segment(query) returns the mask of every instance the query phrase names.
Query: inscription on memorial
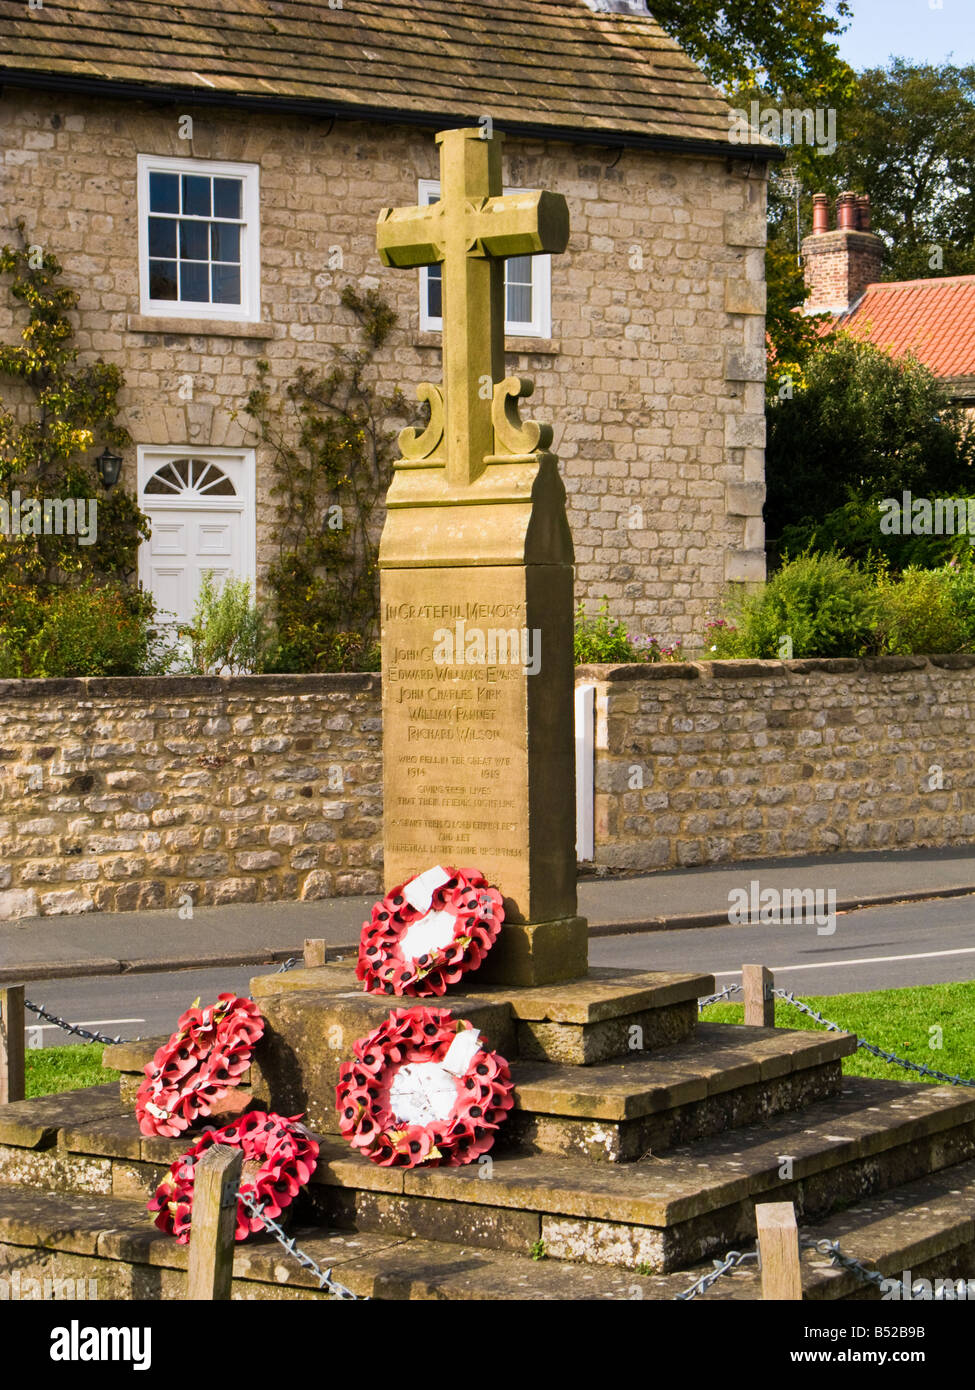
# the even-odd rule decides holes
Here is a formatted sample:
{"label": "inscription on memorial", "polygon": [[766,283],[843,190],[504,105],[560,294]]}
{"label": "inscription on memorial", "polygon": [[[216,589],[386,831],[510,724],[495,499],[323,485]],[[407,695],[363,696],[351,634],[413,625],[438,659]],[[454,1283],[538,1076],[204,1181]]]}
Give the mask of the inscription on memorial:
{"label": "inscription on memorial", "polygon": [[[526,689],[526,611],[524,601],[480,599],[442,601],[443,590],[457,583],[457,572],[429,571],[408,576],[409,600],[400,601],[389,592],[397,582],[392,575],[385,576],[383,605],[384,703],[391,716],[386,719],[385,764],[387,806],[395,831],[388,849],[409,862],[409,872],[442,858],[511,860],[523,857],[526,847],[521,829],[528,806],[523,774]],[[421,588],[437,595],[428,602],[417,591]]]}

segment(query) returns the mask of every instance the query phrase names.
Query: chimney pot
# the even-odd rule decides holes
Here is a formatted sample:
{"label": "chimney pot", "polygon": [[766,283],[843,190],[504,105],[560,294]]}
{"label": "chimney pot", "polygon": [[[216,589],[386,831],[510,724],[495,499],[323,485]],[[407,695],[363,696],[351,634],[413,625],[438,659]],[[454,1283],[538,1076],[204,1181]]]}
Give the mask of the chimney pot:
{"label": "chimney pot", "polygon": [[869,195],[860,195],[857,200],[859,219],[859,229],[866,232],[871,230],[871,207]]}
{"label": "chimney pot", "polygon": [[857,195],[851,192],[844,192],[837,197],[837,230],[858,230],[858,212]]}
{"label": "chimney pot", "polygon": [[819,193],[813,195],[813,235],[827,234],[829,228],[829,210],[827,194]]}

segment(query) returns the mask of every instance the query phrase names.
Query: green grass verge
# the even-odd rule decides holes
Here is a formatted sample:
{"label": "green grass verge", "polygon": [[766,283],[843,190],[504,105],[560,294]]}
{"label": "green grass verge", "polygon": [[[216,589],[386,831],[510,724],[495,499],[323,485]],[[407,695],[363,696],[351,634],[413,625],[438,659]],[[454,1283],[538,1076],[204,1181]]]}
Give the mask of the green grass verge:
{"label": "green grass verge", "polygon": [[117,1080],[119,1073],[102,1067],[101,1062],[104,1047],[100,1044],[83,1044],[39,1049],[29,1049],[26,1053],[25,1080],[26,1097],[30,1097],[102,1085]]}
{"label": "green grass verge", "polygon": [[[903,1058],[951,1075],[975,1079],[975,981],[833,996],[797,996],[822,1015],[854,1034]],[[931,1080],[887,1063],[861,1049],[843,1061],[844,1074],[911,1081]],[[783,1001],[776,1001],[775,1019],[776,1027],[827,1032],[824,1028]],[[743,1005],[722,1003],[710,1006],[701,1014],[702,1021],[743,1023]]]}

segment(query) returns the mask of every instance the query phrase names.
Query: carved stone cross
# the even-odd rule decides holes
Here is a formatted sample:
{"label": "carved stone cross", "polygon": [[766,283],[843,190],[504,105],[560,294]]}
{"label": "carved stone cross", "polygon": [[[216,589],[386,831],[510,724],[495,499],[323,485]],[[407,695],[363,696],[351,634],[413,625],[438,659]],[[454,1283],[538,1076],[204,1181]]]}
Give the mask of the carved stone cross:
{"label": "carved stone cross", "polygon": [[[504,381],[504,258],[565,251],[569,230],[566,199],[547,191],[502,196],[501,146],[504,137],[497,133],[486,139],[481,128],[442,131],[436,138],[441,148],[441,200],[429,206],[382,210],[378,221],[377,246],[386,266],[404,268],[443,264],[443,322],[444,440],[448,486],[463,487],[473,483],[485,467],[485,458],[494,453],[493,388]],[[436,388],[421,388],[421,397],[430,400],[432,414],[437,412]]]}

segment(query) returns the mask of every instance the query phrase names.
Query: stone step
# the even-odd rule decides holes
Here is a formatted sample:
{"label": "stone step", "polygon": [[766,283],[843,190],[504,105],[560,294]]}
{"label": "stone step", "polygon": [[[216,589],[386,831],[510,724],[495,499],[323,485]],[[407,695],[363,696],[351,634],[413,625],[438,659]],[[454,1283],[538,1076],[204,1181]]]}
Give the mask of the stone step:
{"label": "stone step", "polygon": [[[31,1192],[0,1186],[0,1276],[16,1284],[12,1296],[40,1297],[44,1280],[73,1281],[73,1296],[113,1300],[185,1298],[188,1249],[151,1226],[141,1203],[121,1198]],[[446,1244],[400,1236],[292,1227],[300,1247],[357,1296],[383,1300],[588,1300],[640,1298],[650,1282],[621,1269],[599,1269],[551,1259],[534,1259],[528,1254]],[[268,1236],[251,1237],[235,1249],[232,1297],[250,1300],[325,1299],[316,1278]],[[37,1290],[25,1282],[39,1280]]]}
{"label": "stone step", "polygon": [[[515,1067],[515,1109],[499,1137],[500,1149],[582,1156],[603,1161],[629,1161],[796,1108],[837,1093],[842,1083],[841,1059],[857,1048],[852,1035],[701,1023],[693,1036],[650,1053],[632,1053],[624,1058],[587,1067],[520,1060]],[[142,1075],[140,1065],[154,1050],[155,1040],[106,1047],[106,1064],[122,1069],[121,1099],[131,1105]],[[251,1093],[248,1072],[243,1085],[216,1108],[213,1118],[238,1111]],[[310,1119],[320,1132],[338,1133],[335,1105]]]}
{"label": "stone step", "polygon": [[[843,1253],[902,1285],[899,1296],[918,1279],[953,1281],[966,1281],[965,1298],[975,1302],[975,1161],[969,1161],[899,1187],[895,1191],[866,1199],[801,1230],[801,1234],[812,1239],[838,1241]],[[835,1265],[823,1251],[805,1249],[801,1258],[803,1293],[806,1300],[881,1299],[882,1291],[867,1284],[852,1271]],[[760,1273],[752,1261],[717,1282],[702,1296],[705,1301],[750,1300],[760,1298]],[[660,1278],[657,1289],[688,1287],[711,1268],[710,1264]]]}
{"label": "stone step", "polygon": [[[297,1224],[290,1229],[306,1252],[354,1293],[377,1299],[672,1300],[712,1267],[710,1263],[671,1274],[652,1275],[546,1257],[533,1260],[529,1250],[503,1250],[384,1233],[329,1231]],[[118,1197],[32,1192],[0,1185],[0,1276],[19,1281],[14,1296],[41,1296],[25,1280],[78,1280],[75,1296],[119,1299],[184,1297],[188,1251],[150,1225],[142,1202]],[[970,1281],[965,1295],[975,1298],[975,1162],[970,1161],[906,1185],[885,1197],[870,1198],[801,1231],[808,1238],[840,1240],[842,1251],[893,1280],[909,1279]],[[233,1296],[250,1299],[321,1299],[315,1278],[266,1236],[253,1237],[235,1251]],[[806,1250],[802,1257],[803,1294],[806,1300],[878,1299],[881,1292],[833,1265],[819,1252]],[[749,1262],[708,1289],[701,1301],[753,1301],[762,1297],[757,1265]],[[754,1247],[754,1230],[740,1248]]]}
{"label": "stone step", "polygon": [[[357,1155],[340,1139],[323,1135],[318,1169],[301,1201],[308,1215],[327,1226],[522,1251],[541,1239],[553,1256],[599,1265],[645,1266],[664,1273],[720,1253],[753,1233],[755,1200],[793,1200],[802,1219],[815,1220],[838,1208],[965,1161],[975,1156],[975,1097],[954,1089],[848,1078],[839,1097],[813,1102],[803,1112],[707,1138],[634,1164],[596,1164],[579,1157],[493,1153],[467,1168],[382,1169]],[[0,1112],[0,1182],[48,1191],[146,1199],[170,1162],[185,1150],[188,1141],[141,1137],[131,1113],[109,1087],[19,1103]]]}
{"label": "stone step", "polygon": [[950,1088],[847,1078],[840,1096],[810,1104],[805,1111],[709,1138],[633,1164],[609,1165],[544,1154],[521,1157],[498,1154],[491,1164],[449,1169],[383,1170],[354,1155],[324,1149],[310,1191],[323,1218],[332,1223],[431,1234],[434,1221],[439,1239],[467,1240],[476,1224],[486,1242],[506,1245],[524,1238],[524,1225],[510,1213],[527,1211],[540,1217],[539,1236],[553,1255],[598,1264],[620,1264],[666,1272],[723,1252],[753,1232],[755,1200],[793,1200],[802,1219],[814,1220],[838,1208],[975,1156],[975,1098]]}
{"label": "stone step", "polygon": [[701,1023],[693,1036],[649,1054],[633,1053],[623,1059],[584,1068],[520,1060],[515,1070],[515,1108],[499,1137],[499,1147],[625,1162],[792,1110],[837,1093],[842,1085],[841,1059],[857,1050],[853,1035]]}
{"label": "stone step", "polygon": [[365,993],[347,964],[331,964],[320,968],[258,977],[251,981],[252,994],[267,1022],[267,1031],[255,1055],[255,1091],[268,1094],[276,1108],[304,1109],[313,1125],[320,1126],[331,1107],[340,1064],[351,1054],[353,1043],[376,1028],[394,1008],[425,1006],[447,1008],[482,1031],[491,1046],[507,1058],[589,1066],[636,1051],[648,1052],[691,1036],[698,1025],[697,999],[713,990],[713,975],[593,968],[585,978],[556,986],[513,989],[488,985],[432,999],[406,999]]}

